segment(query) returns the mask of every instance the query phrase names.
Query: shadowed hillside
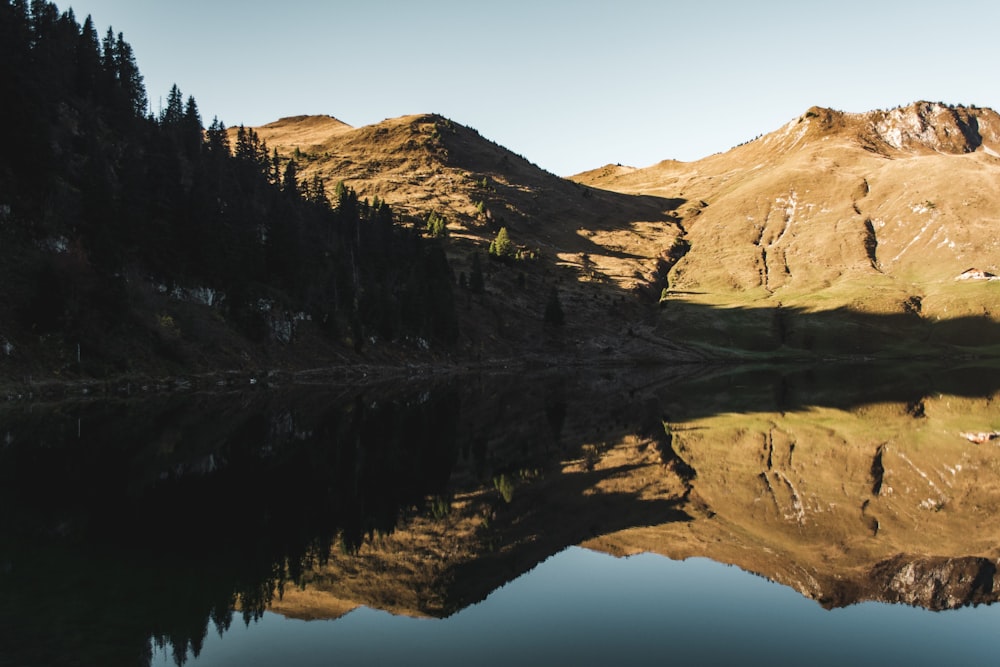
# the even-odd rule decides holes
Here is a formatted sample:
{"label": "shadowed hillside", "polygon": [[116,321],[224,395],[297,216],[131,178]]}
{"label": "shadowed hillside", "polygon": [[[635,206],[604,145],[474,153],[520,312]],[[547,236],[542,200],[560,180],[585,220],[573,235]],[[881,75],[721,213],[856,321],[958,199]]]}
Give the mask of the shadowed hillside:
{"label": "shadowed hillside", "polygon": [[[579,270],[590,268],[629,289],[652,278],[659,253],[670,249],[679,230],[674,223],[673,211],[680,202],[670,198],[624,195],[586,187],[550,174],[520,156],[480,136],[476,131],[435,114],[391,118],[375,125],[352,129],[329,117],[300,117],[285,119],[254,129],[280,155],[300,162],[300,172],[307,180],[319,176],[330,190],[339,179],[358,191],[360,197],[387,201],[422,227],[430,213],[442,214],[452,237],[473,242],[484,250],[502,226],[507,227],[514,243]],[[619,246],[602,242],[602,236],[623,230],[631,231]],[[587,254],[591,260],[586,267],[578,256]]]}
{"label": "shadowed hillside", "polygon": [[[655,304],[663,274],[677,258],[680,232],[675,212],[681,199],[621,194],[584,186],[552,175],[518,155],[480,136],[476,131],[438,115],[426,114],[391,119],[369,126],[353,129],[328,116],[291,117],[253,129],[282,160],[294,160],[304,181],[320,180],[331,193],[341,180],[362,198],[389,202],[406,222],[430,233],[428,219],[432,214],[443,219],[446,252],[461,287],[474,274],[473,255],[478,252],[485,278],[484,290],[467,294],[460,312],[462,349],[471,354],[564,356],[590,358],[620,351],[627,358],[691,358],[682,348],[652,334]],[[565,326],[555,333],[542,327],[547,297],[555,290],[565,312]],[[487,261],[489,247],[502,228],[506,229],[514,249],[511,256]],[[625,339],[628,330],[645,330],[648,341]]]}

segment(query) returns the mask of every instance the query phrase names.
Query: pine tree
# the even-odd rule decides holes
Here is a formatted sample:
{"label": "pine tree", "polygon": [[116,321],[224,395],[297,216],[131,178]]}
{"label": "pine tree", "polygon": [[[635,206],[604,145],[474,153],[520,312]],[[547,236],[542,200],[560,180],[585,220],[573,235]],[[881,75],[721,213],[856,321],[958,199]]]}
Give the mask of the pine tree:
{"label": "pine tree", "polygon": [[101,63],[106,73],[116,78],[115,57],[115,37],[113,29],[109,26],[101,43]]}
{"label": "pine tree", "polygon": [[212,123],[209,127],[206,133],[207,147],[212,154],[230,156],[230,144],[227,131],[225,125],[215,116]]}
{"label": "pine tree", "polygon": [[75,83],[77,93],[84,96],[94,96],[98,94],[98,86],[101,79],[101,58],[99,38],[91,16],[88,15],[82,27],[75,51],[76,64]]}
{"label": "pine tree", "polygon": [[183,95],[175,82],[172,86],[168,94],[166,107],[161,110],[159,120],[161,125],[169,127],[179,125],[184,117]]}
{"label": "pine tree", "polygon": [[447,236],[448,233],[446,223],[444,217],[435,212],[431,212],[428,216],[426,225],[428,233],[433,237],[442,237]]}
{"label": "pine tree", "polygon": [[297,177],[297,167],[294,160],[289,160],[286,166],[282,179],[282,191],[290,195],[297,196],[299,192],[299,189]]}
{"label": "pine tree", "polygon": [[135,117],[141,117],[145,115],[148,107],[148,102],[143,77],[140,72],[131,46],[124,40],[123,34],[119,32],[114,47],[114,61],[117,78],[123,92],[126,103]]}
{"label": "pine tree", "polygon": [[324,182],[318,173],[313,176],[310,188],[310,200],[317,204],[321,204],[328,207],[330,203],[325,190],[325,186]]}
{"label": "pine tree", "polygon": [[180,124],[181,143],[185,152],[189,157],[193,157],[197,155],[200,149],[203,139],[203,131],[202,120],[195,100],[193,96],[188,96],[183,115]]}
{"label": "pine tree", "polygon": [[489,252],[490,256],[500,259],[509,259],[514,257],[516,253],[516,249],[510,239],[506,227],[502,227],[499,231],[496,237],[491,243],[489,247]]}

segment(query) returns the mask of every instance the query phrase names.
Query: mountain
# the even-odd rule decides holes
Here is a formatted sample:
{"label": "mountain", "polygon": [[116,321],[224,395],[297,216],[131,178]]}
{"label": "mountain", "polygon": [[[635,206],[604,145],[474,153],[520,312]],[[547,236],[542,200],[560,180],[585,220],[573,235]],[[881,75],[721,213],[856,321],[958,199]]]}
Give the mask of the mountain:
{"label": "mountain", "polygon": [[[500,227],[506,227],[515,243],[537,252],[537,261],[510,267],[490,266],[490,312],[497,321],[539,320],[542,304],[517,290],[514,276],[525,274],[529,293],[545,292],[555,282],[568,306],[567,330],[572,355],[604,351],[613,358],[644,356],[692,359],[691,345],[707,356],[954,353],[956,346],[983,351],[997,340],[999,313],[994,305],[992,275],[1000,273],[1000,248],[992,239],[1000,208],[994,186],[1000,165],[1000,116],[988,109],[921,102],[891,110],[854,114],[814,107],[776,131],[691,164],[668,160],[644,169],[611,165],[566,179],[556,177],[466,127],[437,115],[406,116],[355,129],[329,117],[291,117],[254,129],[281,157],[298,161],[303,176],[324,181],[328,190],[341,179],[364,196],[386,200],[420,227],[432,211],[445,217],[451,237],[446,251],[457,273],[468,273],[472,249],[485,250]],[[478,328],[488,316],[474,306],[472,315],[463,319],[467,347],[487,339],[513,354],[531,342],[511,332],[524,326]],[[636,332],[646,343],[628,348]]]}
{"label": "mountain", "polygon": [[[501,226],[507,227],[515,243],[554,258],[568,266],[584,267],[573,255],[588,254],[600,273],[627,289],[643,285],[643,276],[654,271],[658,254],[656,243],[638,242],[642,234],[659,239],[668,249],[679,230],[674,223],[674,200],[662,197],[626,195],[590,188],[553,175],[507,149],[482,137],[477,131],[433,113],[389,119],[363,128],[351,128],[331,117],[305,116],[287,118],[253,129],[280,156],[295,159],[305,180],[320,177],[329,191],[340,180],[357,191],[360,197],[385,201],[421,226],[431,211],[443,215],[453,236],[481,244],[493,238]],[[623,227],[631,229],[633,246],[616,248],[601,242],[600,236],[619,232]]]}
{"label": "mountain", "polygon": [[[996,341],[996,284],[983,279],[1000,272],[1000,247],[994,237],[1000,217],[1000,199],[994,186],[1000,173],[1000,116],[993,110],[920,102],[896,109],[855,114],[814,107],[777,130],[725,152],[691,163],[667,161],[642,169],[611,165],[572,177],[576,182],[626,193],[654,195],[684,199],[677,210],[690,250],[671,272],[662,323],[689,336],[702,336],[718,345],[732,344],[754,349],[796,348],[820,350],[838,346],[845,331],[855,351],[868,352],[915,337],[931,342],[983,345]],[[755,335],[741,335],[752,322]]]}
{"label": "mountain", "polygon": [[[388,202],[404,222],[425,230],[430,214],[443,217],[447,227],[446,253],[459,282],[472,274],[475,252],[484,260],[485,294],[467,294],[465,309],[459,308],[461,351],[478,356],[483,350],[496,356],[535,354],[627,359],[642,357],[691,358],[687,351],[662,337],[649,335],[659,284],[681,232],[674,209],[679,201],[668,197],[626,194],[585,186],[553,175],[469,128],[434,113],[391,118],[370,126],[351,128],[328,116],[297,116],[252,129],[282,160],[294,160],[304,183],[320,181],[329,193],[341,182],[358,192],[359,198]],[[506,229],[513,244],[521,251],[516,259],[485,262],[488,248],[501,229]],[[566,314],[565,325],[556,335],[542,327],[547,297],[555,290]]]}
{"label": "mountain", "polygon": [[8,287],[0,304],[0,371],[5,381],[151,373],[381,364],[586,363],[687,362],[708,359],[992,354],[1000,351],[997,302],[1000,247],[992,237],[1000,209],[994,185],[1000,165],[999,117],[991,110],[921,102],[894,110],[852,114],[814,107],[782,128],[731,150],[693,163],[666,161],[645,169],[610,166],[563,180],[467,127],[437,114],[410,115],[356,129],[330,116],[294,116],[257,128],[203,127],[196,102],[174,86],[159,117],[148,113],[148,98],[130,45],[110,30],[102,41],[93,24],[41,3],[3,5],[3,90],[20,103],[2,111],[8,137],[0,147],[0,276]]}

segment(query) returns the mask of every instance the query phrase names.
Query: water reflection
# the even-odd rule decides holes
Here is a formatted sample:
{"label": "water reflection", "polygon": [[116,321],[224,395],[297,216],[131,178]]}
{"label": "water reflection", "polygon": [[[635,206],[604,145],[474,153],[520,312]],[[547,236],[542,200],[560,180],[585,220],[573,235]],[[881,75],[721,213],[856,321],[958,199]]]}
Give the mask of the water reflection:
{"label": "water reflection", "polygon": [[[332,623],[300,621],[268,612],[258,626],[237,626],[223,638],[209,636],[204,653],[204,665],[293,664],[303,667],[337,664],[376,667],[384,665],[440,666],[570,665],[581,666],[685,664],[690,665],[886,665],[994,664],[997,645],[995,629],[1000,616],[1000,607],[958,610],[945,616],[914,608],[887,608],[869,603],[830,613],[791,590],[705,559],[676,562],[650,554],[621,559],[571,546],[490,595],[484,603],[471,606],[443,620],[414,619],[367,608],[358,609]],[[156,666],[170,667],[170,656],[158,652]]]}
{"label": "water reflection", "polygon": [[776,580],[831,609],[873,599],[943,609],[996,601],[1000,449],[990,442],[974,445],[959,433],[998,430],[996,373],[972,368],[684,369],[472,378],[420,387],[264,390],[243,394],[180,396],[167,400],[6,407],[0,426],[0,644],[12,664],[143,664],[163,650],[179,665],[199,654],[209,637],[260,618],[269,609],[290,618],[337,618],[361,606],[404,616],[450,617],[572,544],[621,556],[650,551],[676,559],[702,555]]}

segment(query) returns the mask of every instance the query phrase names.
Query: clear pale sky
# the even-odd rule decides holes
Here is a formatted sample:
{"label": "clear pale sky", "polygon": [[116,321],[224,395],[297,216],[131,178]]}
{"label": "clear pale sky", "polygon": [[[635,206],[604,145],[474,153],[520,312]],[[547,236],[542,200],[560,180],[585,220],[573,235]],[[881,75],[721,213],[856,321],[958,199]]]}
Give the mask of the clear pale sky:
{"label": "clear pale sky", "polygon": [[173,83],[196,98],[206,125],[216,116],[228,125],[260,125],[288,115],[328,114],[356,127],[407,114],[435,112],[468,126],[558,175],[569,175],[611,162],[643,167],[671,157],[689,162],[776,129],[814,104],[856,112],[925,100],[1000,108],[1000,38],[1000,2],[989,0],[954,2],[915,0],[770,1],[538,0],[284,1],[220,0],[77,0],[57,3],[61,11],[72,7],[80,23],[90,13],[101,36],[110,24],[133,46],[155,111]]}

